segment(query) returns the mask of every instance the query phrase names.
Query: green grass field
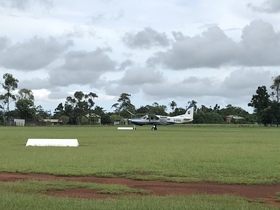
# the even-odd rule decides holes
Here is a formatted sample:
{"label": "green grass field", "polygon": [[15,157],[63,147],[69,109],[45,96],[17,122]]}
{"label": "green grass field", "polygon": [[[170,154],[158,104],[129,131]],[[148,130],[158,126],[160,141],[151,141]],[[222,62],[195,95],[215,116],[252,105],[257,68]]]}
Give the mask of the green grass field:
{"label": "green grass field", "polygon": [[[136,179],[173,181],[178,182],[206,181],[237,184],[271,184],[280,183],[280,161],[279,157],[280,147],[280,129],[274,128],[230,126],[226,125],[220,126],[206,126],[183,125],[179,126],[159,126],[157,131],[151,131],[149,126],[137,127],[136,131],[122,131],[110,126],[98,127],[0,127],[0,171],[7,172],[38,173],[62,175],[85,176],[90,175],[112,177],[112,176],[125,177]],[[52,198],[38,194],[36,189],[31,189],[29,194],[22,192],[21,182],[12,187],[0,182],[0,209],[36,209],[37,202],[48,203],[47,210],[59,204],[62,209],[167,209],[171,206],[175,209],[270,209],[269,207],[258,204],[249,203],[240,198],[229,196],[183,196],[162,198],[149,196],[134,198],[125,198],[117,200],[95,201],[71,199]],[[78,148],[60,147],[25,147],[28,138],[77,138],[80,144]],[[11,202],[15,205],[11,208],[7,208]],[[19,208],[18,201],[23,205]],[[90,208],[93,204],[97,208]]]}

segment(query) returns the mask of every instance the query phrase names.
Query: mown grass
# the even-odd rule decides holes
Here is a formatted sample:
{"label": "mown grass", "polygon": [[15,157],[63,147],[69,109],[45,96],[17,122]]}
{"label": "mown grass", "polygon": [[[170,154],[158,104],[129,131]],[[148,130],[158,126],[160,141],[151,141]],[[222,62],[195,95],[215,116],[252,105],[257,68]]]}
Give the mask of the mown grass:
{"label": "mown grass", "polygon": [[94,183],[78,182],[56,181],[36,181],[32,180],[30,181],[26,181],[6,182],[0,183],[1,189],[5,189],[5,192],[13,192],[25,194],[44,194],[51,190],[58,190],[73,189],[84,188],[94,190],[99,194],[121,195],[125,195],[130,193],[134,193],[140,195],[145,195],[149,193],[149,192],[140,189],[132,188],[123,185],[109,184],[100,184]]}
{"label": "mown grass", "polygon": [[[280,182],[280,161],[279,157],[280,147],[279,133],[280,129],[274,128],[218,126],[198,126],[187,125],[183,126],[161,126],[158,131],[150,131],[150,127],[141,127],[134,131],[120,131],[113,127],[25,127],[21,128],[13,127],[0,127],[0,170],[10,172],[33,173],[45,173],[50,174],[84,176],[90,175],[103,176],[119,176],[137,179],[152,179],[181,182],[198,181],[210,181],[214,182],[255,184],[266,183],[271,184]],[[80,144],[78,148],[63,147],[24,147],[28,138],[77,138]]]}
{"label": "mown grass", "polygon": [[[259,184],[264,183],[269,184],[280,183],[280,173],[279,169],[280,163],[279,154],[280,150],[279,129],[275,128],[223,126],[206,126],[184,125],[160,127],[158,131],[151,131],[149,126],[140,127],[135,131],[118,131],[116,127],[4,127],[0,127],[0,171],[27,173],[41,173],[63,175],[85,176],[89,175],[102,176],[119,176],[137,179],[153,179],[169,181],[207,181],[228,183]],[[122,188],[121,186],[99,185],[88,183],[49,182],[24,181],[11,183],[0,183],[0,209],[115,209],[263,209],[275,209],[258,203],[250,203],[245,199],[232,196],[199,195],[187,196],[169,196],[165,197],[147,196],[138,196],[134,197],[128,196],[113,200],[96,200],[61,198],[56,198],[44,195],[47,190],[73,188],[81,187],[100,190],[104,193],[121,194],[135,190],[128,188]],[[60,147],[24,147],[28,138],[77,138],[80,144],[78,148]]]}
{"label": "mown grass", "polygon": [[213,209],[217,210],[222,209],[232,210],[241,209],[245,210],[249,209],[260,210],[278,209],[269,206],[265,206],[257,203],[251,203],[244,199],[239,197],[229,196],[198,195],[186,196],[169,196],[165,197],[147,196],[128,196],[117,199],[98,200],[63,198],[48,196],[44,194],[47,190],[56,189],[60,189],[80,187],[99,188],[106,188],[106,186],[99,186],[91,184],[87,185],[79,183],[53,182],[18,181],[20,182],[8,183],[0,183],[0,209],[10,210],[41,209],[39,210],[57,209],[61,210],[65,209],[69,210],[73,209],[96,209],[109,210],[113,209],[130,210],[144,209],[147,210],[159,210],[182,209],[195,210],[199,209],[203,210],[208,209]]}

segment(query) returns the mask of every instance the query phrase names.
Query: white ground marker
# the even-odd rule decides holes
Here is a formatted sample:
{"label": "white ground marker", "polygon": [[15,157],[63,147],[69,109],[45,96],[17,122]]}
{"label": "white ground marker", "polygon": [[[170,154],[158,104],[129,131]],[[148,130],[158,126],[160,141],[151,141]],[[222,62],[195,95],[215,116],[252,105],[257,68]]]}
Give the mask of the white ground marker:
{"label": "white ground marker", "polygon": [[27,140],[26,146],[49,146],[66,147],[77,147],[79,146],[78,139],[35,139],[31,138]]}

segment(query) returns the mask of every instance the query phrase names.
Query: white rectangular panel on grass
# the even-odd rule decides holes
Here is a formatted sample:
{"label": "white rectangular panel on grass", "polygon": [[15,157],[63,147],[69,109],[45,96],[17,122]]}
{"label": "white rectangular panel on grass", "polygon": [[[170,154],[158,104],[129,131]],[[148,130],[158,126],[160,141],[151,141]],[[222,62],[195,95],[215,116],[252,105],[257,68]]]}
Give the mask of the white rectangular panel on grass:
{"label": "white rectangular panel on grass", "polygon": [[118,130],[134,130],[134,128],[132,127],[118,127]]}
{"label": "white rectangular panel on grass", "polygon": [[66,147],[75,147],[79,146],[78,140],[76,139],[28,139],[26,146],[49,146]]}

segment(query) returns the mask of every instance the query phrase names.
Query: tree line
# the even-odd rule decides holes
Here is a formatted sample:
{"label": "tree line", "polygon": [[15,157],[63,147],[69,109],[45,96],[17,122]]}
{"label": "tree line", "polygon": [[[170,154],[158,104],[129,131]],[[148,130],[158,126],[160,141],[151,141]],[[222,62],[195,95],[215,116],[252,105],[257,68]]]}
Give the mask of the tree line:
{"label": "tree line", "polygon": [[257,122],[261,123],[265,125],[269,125],[276,124],[278,128],[278,126],[280,121],[280,106],[279,102],[280,96],[280,75],[274,78],[273,79],[273,83],[270,87],[272,90],[271,94],[269,94],[266,86],[259,86],[256,91],[256,94],[253,95],[251,100],[248,104],[248,106],[250,106],[254,108],[254,114],[255,112]]}
{"label": "tree line", "polygon": [[[184,114],[186,109],[185,107],[178,107],[176,102],[172,101],[167,105],[161,105],[155,102],[151,105],[143,105],[137,108],[132,103],[130,99],[131,95],[127,93],[121,93],[117,101],[112,106],[114,112],[108,112],[102,107],[95,104],[94,99],[99,96],[95,93],[91,92],[87,93],[80,91],[76,91],[73,96],[68,96],[63,103],[58,104],[53,113],[45,109],[40,105],[36,106],[33,92],[25,88],[17,90],[19,81],[12,74],[6,73],[3,76],[2,87],[4,94],[0,95],[0,125],[11,125],[14,119],[25,119],[26,123],[32,125],[40,125],[43,119],[58,119],[62,124],[77,125],[95,125],[100,117],[102,124],[111,124],[115,121],[124,121],[128,118],[142,116],[148,113],[153,114],[174,116]],[[208,107],[204,105],[198,108],[195,100],[188,101],[188,105],[192,104],[195,108],[194,119],[192,123],[203,124],[221,124],[228,123],[229,117],[232,123],[237,123],[248,124],[257,123],[265,125],[270,125],[274,124],[278,126],[280,119],[280,107],[279,103],[280,97],[280,76],[273,79],[273,83],[270,87],[272,91],[269,95],[266,86],[259,86],[248,105],[254,108],[253,114],[248,113],[245,109],[228,104],[225,108],[221,108],[218,104]],[[10,110],[12,101],[14,104],[14,109]],[[167,107],[171,107],[171,112],[167,113]]]}

